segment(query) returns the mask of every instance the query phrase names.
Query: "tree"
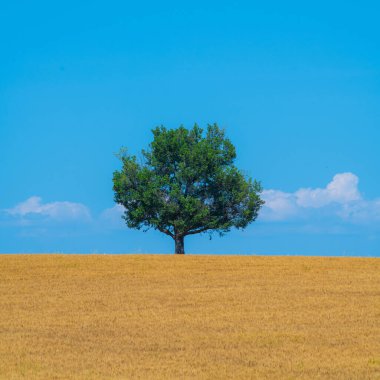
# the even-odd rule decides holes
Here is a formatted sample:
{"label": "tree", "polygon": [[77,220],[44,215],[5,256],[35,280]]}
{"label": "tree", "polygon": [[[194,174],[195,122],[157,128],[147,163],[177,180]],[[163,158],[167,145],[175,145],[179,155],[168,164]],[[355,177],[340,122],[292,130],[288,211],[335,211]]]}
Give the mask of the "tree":
{"label": "tree", "polygon": [[234,165],[236,154],[234,147],[223,131],[216,124],[208,125],[206,134],[196,124],[189,130],[182,126],[176,129],[167,129],[163,125],[152,130],[154,138],[147,151],[142,150],[142,159],[139,163],[136,156],[130,155],[124,147],[118,155],[122,163],[122,169],[113,173],[113,187],[115,195],[115,202],[124,206],[125,210],[123,217],[130,228],[145,229],[153,228],[173,238],[175,242],[175,253],[184,254],[184,238],[188,235],[217,232],[222,235],[233,227],[243,229],[257,218],[260,209],[264,202],[260,197],[262,189],[260,183],[247,178]]}

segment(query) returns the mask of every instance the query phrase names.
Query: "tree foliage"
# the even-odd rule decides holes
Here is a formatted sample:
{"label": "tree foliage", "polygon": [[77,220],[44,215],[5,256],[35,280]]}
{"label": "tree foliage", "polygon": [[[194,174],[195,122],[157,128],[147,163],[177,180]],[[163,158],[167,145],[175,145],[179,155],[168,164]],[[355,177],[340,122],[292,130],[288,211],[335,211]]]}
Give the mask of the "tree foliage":
{"label": "tree foliage", "polygon": [[225,134],[217,125],[208,125],[206,133],[197,124],[189,130],[182,126],[176,129],[168,129],[163,126],[153,129],[153,139],[148,150],[143,150],[141,163],[136,157],[127,153],[126,149],[122,149],[118,155],[122,163],[122,170],[114,172],[113,178],[115,201],[125,207],[124,218],[128,227],[137,229],[146,228],[153,228],[162,232],[173,238],[176,244],[176,253],[184,253],[184,237],[192,234],[217,232],[222,235],[234,227],[242,229],[257,218],[260,208],[264,202],[260,199],[261,186],[259,182],[247,178],[234,165],[236,154],[235,148]]}

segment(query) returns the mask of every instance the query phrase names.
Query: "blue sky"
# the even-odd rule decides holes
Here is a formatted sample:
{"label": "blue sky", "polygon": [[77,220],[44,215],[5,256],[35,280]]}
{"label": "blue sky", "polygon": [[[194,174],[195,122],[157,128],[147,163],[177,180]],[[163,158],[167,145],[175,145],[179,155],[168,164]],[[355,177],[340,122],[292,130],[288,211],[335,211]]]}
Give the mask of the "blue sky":
{"label": "blue sky", "polygon": [[151,140],[151,129],[160,123],[170,127],[217,122],[223,127],[237,148],[239,166],[249,175],[262,181],[267,203],[259,219],[243,232],[232,232],[224,237],[193,236],[186,240],[187,251],[197,253],[353,255],[380,256],[380,157],[378,148],[380,136],[380,30],[378,23],[380,5],[374,1],[346,1],[200,2],[67,1],[62,3],[37,1],[1,2],[0,11],[0,252],[173,252],[172,240],[154,231],[146,233],[127,229],[120,221],[120,209],[113,207],[112,172],[120,166],[113,154],[123,145],[135,154]]}

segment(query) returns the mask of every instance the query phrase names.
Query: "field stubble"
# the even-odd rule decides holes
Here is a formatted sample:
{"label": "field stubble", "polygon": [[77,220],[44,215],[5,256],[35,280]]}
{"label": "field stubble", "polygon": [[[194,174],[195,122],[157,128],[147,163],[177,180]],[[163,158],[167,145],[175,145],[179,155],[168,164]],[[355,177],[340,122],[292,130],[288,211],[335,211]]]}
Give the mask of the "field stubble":
{"label": "field stubble", "polygon": [[163,378],[298,378],[380,379],[380,259],[293,257],[132,255],[0,255],[0,378],[13,379],[26,378],[30,379]]}

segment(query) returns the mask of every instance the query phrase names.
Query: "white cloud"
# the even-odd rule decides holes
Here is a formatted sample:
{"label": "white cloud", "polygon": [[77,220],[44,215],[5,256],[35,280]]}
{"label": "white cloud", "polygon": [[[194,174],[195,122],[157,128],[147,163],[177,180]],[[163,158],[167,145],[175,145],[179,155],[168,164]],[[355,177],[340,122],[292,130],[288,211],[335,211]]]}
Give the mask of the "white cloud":
{"label": "white cloud", "polygon": [[125,223],[122,217],[123,214],[125,209],[122,205],[118,204],[114,206],[106,209],[101,213],[100,218],[101,223],[105,225],[106,227],[111,228],[120,227],[124,228],[125,227]]}
{"label": "white cloud", "polygon": [[322,216],[337,217],[345,221],[357,223],[366,223],[376,221],[380,221],[380,200],[364,200],[358,188],[359,178],[352,173],[340,173],[335,175],[330,183],[324,188],[302,188],[292,193],[288,193],[277,190],[265,190],[262,195],[265,202],[260,218],[269,221],[276,221],[304,218],[310,219],[314,216]]}
{"label": "white cloud", "polygon": [[74,220],[91,221],[91,214],[88,208],[84,205],[80,203],[75,203],[66,201],[60,202],[43,203],[41,198],[36,196],[32,196],[25,201],[18,204],[13,208],[6,210],[8,214],[17,217],[26,218],[30,216],[41,216],[50,219],[62,221],[67,220]]}
{"label": "white cloud", "polygon": [[290,193],[283,192],[278,190],[264,190],[262,194],[263,199],[265,200],[265,204],[260,215],[260,218],[266,220],[283,220],[291,217],[297,214],[298,210],[297,203],[296,205],[294,194]]}
{"label": "white cloud", "polygon": [[298,205],[306,208],[310,207],[315,208],[319,208],[334,202],[344,204],[353,201],[361,200],[361,196],[358,187],[359,180],[357,176],[351,173],[342,173],[335,175],[332,181],[328,184],[326,188],[318,188],[314,189],[308,188],[302,188],[295,192],[296,200]]}

